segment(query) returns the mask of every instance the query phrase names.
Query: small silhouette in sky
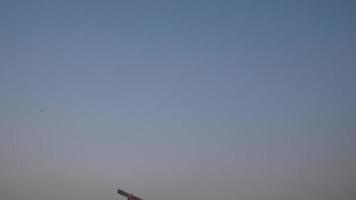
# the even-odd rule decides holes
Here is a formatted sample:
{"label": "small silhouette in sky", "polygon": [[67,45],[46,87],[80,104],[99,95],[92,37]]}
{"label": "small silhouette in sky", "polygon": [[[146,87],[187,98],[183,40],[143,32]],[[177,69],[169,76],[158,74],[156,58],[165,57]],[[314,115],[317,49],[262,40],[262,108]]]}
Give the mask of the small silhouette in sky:
{"label": "small silhouette in sky", "polygon": [[46,110],[42,108],[42,109],[39,110],[42,112],[44,112]]}
{"label": "small silhouette in sky", "polygon": [[142,199],[136,196],[131,193],[128,193],[122,190],[118,189],[117,192],[117,193],[126,197],[127,197],[127,200],[142,200]]}

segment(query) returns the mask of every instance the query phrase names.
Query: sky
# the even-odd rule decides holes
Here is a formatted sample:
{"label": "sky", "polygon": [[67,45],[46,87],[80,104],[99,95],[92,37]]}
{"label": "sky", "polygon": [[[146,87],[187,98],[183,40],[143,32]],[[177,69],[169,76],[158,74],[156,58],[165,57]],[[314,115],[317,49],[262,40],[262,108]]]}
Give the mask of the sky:
{"label": "sky", "polygon": [[356,171],[356,2],[351,0],[274,0],[270,1],[246,0],[179,0],[145,1],[125,0],[97,1],[85,0],[39,1],[0,0],[0,195],[2,200],[125,200],[115,193],[118,188],[134,193],[146,200],[179,200],[183,199],[206,200],[224,199],[255,200],[295,199],[314,200],[355,199]]}

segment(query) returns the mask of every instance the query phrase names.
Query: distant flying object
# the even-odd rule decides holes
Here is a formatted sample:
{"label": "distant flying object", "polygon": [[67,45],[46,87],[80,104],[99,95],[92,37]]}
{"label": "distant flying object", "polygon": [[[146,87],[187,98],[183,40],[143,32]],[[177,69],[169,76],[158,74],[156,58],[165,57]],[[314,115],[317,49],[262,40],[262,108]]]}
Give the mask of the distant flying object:
{"label": "distant flying object", "polygon": [[142,199],[136,196],[131,193],[128,193],[122,190],[118,189],[117,192],[119,194],[123,196],[127,197],[127,200],[142,200]]}
{"label": "distant flying object", "polygon": [[44,109],[40,109],[41,112],[44,112],[46,110]]}

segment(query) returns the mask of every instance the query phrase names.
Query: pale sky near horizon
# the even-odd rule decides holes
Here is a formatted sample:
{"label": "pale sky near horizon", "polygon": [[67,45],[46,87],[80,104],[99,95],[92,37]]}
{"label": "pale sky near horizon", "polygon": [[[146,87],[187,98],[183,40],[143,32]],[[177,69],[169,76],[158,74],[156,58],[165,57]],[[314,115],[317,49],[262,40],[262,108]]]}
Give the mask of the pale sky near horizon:
{"label": "pale sky near horizon", "polygon": [[356,78],[356,1],[289,0],[259,1],[220,0],[135,1],[131,0],[92,1],[88,0],[34,1],[0,0],[0,200],[124,200],[115,193],[118,187],[141,196],[145,200],[214,200],[219,199],[254,200],[278,199],[293,200],[352,200],[356,199]]}

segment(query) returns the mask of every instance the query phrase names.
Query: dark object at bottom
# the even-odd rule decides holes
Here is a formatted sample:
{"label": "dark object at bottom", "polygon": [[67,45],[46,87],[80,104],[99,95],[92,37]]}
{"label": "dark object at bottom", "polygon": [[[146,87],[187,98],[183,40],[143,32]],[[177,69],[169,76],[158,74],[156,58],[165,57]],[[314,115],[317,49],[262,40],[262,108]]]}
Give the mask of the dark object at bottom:
{"label": "dark object at bottom", "polygon": [[142,199],[130,193],[128,193],[122,190],[118,189],[117,192],[119,194],[123,196],[127,197],[127,200],[142,200]]}

